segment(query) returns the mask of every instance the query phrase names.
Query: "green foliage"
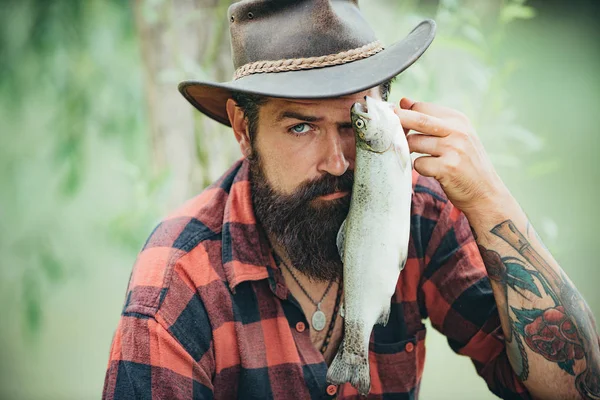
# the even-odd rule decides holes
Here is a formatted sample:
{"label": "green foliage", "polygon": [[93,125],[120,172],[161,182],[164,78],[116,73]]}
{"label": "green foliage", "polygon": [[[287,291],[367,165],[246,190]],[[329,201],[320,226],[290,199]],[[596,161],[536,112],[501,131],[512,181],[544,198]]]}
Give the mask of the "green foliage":
{"label": "green foliage", "polygon": [[42,246],[39,250],[39,264],[41,268],[44,273],[43,277],[45,277],[51,283],[57,283],[61,281],[64,277],[64,272],[63,267],[60,261],[54,253],[50,247]]}
{"label": "green foliage", "polygon": [[42,303],[39,288],[39,279],[31,270],[25,273],[23,280],[23,309],[25,328],[25,332],[29,334],[37,332],[41,325],[42,316],[41,303]]}
{"label": "green foliage", "polygon": [[523,5],[521,1],[515,1],[506,5],[502,10],[500,16],[500,21],[505,24],[513,21],[519,19],[530,19],[535,17],[536,13],[534,8]]}
{"label": "green foliage", "polygon": [[[0,4],[0,118],[2,125],[0,141],[0,252],[3,256],[1,278],[6,297],[17,300],[23,312],[23,328],[35,336],[43,326],[45,310],[42,299],[89,264],[89,253],[94,251],[98,225],[105,231],[106,221],[127,209],[143,210],[143,214],[125,212],[131,220],[120,228],[122,237],[133,231],[135,239],[129,239],[131,256],[141,244],[141,231],[149,229],[156,218],[156,207],[137,208],[131,203],[115,205],[111,195],[103,196],[102,192],[121,191],[126,198],[133,182],[149,182],[148,173],[127,177],[118,171],[122,164],[135,165],[139,171],[148,171],[148,139],[145,133],[144,106],[137,41],[134,33],[131,9],[122,1],[12,0]],[[147,189],[142,195],[147,204],[153,204],[148,198],[155,193]]]}

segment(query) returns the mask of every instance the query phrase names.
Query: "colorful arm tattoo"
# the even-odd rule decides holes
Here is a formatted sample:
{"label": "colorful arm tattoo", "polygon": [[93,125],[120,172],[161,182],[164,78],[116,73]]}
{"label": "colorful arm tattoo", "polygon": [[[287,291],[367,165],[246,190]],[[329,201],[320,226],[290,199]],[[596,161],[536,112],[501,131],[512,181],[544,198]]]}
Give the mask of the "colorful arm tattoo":
{"label": "colorful arm tattoo", "polygon": [[[510,257],[502,257],[498,252],[479,245],[479,249],[487,269],[490,279],[498,283],[504,297],[497,300],[499,311],[503,316],[503,329],[506,334],[506,340],[510,347],[519,349],[510,353],[513,368],[523,382],[527,379],[530,368],[525,347],[556,364],[570,375],[576,376],[575,383],[578,391],[585,399],[600,399],[600,358],[599,341],[593,317],[585,301],[563,272],[558,268],[553,268],[535,249],[528,239],[519,231],[511,220],[507,220],[493,227],[491,232],[514,248],[522,258]],[[508,288],[529,300],[532,296],[542,299],[550,298],[554,306],[540,308],[522,308],[508,302]],[[574,369],[575,361],[585,359],[586,367],[577,376]],[[504,326],[507,322],[511,326]]]}

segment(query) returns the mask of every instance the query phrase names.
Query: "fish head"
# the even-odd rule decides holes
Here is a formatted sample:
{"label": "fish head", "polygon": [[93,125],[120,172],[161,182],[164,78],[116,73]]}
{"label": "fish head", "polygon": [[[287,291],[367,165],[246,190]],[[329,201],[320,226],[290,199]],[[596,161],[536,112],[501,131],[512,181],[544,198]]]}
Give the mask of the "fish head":
{"label": "fish head", "polygon": [[357,146],[368,151],[382,153],[391,148],[395,134],[399,125],[399,120],[393,110],[393,105],[370,97],[366,95],[366,104],[356,103],[351,107],[351,119],[355,134]]}
{"label": "fish head", "polygon": [[395,151],[403,170],[411,169],[412,165],[408,143],[398,116],[394,110],[394,104],[379,100],[366,96],[366,104],[356,103],[351,107],[351,119],[355,135],[357,148],[361,148],[367,151],[378,153],[383,153],[389,150]]}

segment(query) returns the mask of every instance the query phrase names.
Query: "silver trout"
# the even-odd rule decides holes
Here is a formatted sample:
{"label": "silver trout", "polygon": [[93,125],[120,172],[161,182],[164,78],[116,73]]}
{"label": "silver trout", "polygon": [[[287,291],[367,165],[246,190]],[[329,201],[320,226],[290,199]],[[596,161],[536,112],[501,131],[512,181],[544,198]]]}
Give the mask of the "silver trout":
{"label": "silver trout", "polygon": [[406,262],[410,229],[410,213],[412,190],[412,167],[408,145],[398,116],[394,113],[392,105],[366,96],[366,108],[359,102],[351,107],[351,117],[356,139],[356,155],[352,198],[348,215],[338,232],[337,245],[343,264],[344,276],[344,293],[343,312],[345,333],[337,353],[328,370],[327,381],[336,384],[349,382],[364,396],[370,391],[370,376],[368,356],[369,341],[373,327],[376,323],[386,325],[389,317],[391,302],[400,274]]}

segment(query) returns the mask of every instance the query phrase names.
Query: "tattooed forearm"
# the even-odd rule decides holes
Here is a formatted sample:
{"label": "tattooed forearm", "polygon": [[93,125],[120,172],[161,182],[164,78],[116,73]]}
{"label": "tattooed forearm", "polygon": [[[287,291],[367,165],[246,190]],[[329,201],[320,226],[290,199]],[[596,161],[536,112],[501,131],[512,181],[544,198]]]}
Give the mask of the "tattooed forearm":
{"label": "tattooed forearm", "polygon": [[[478,245],[490,279],[496,284],[496,288],[500,295],[496,294],[496,300],[511,357],[511,362],[519,378],[524,381],[528,378],[530,368],[525,347],[559,366],[562,370],[575,377],[575,384],[579,393],[586,399],[600,399],[600,352],[598,346],[598,338],[591,313],[586,303],[561,270],[550,265],[531,243],[517,228],[510,219],[495,226],[490,232],[515,249],[520,257],[503,256],[497,251]],[[522,301],[509,301],[509,290],[514,291]],[[578,360],[585,360],[585,367],[577,368],[580,372],[576,373],[574,368]]]}

